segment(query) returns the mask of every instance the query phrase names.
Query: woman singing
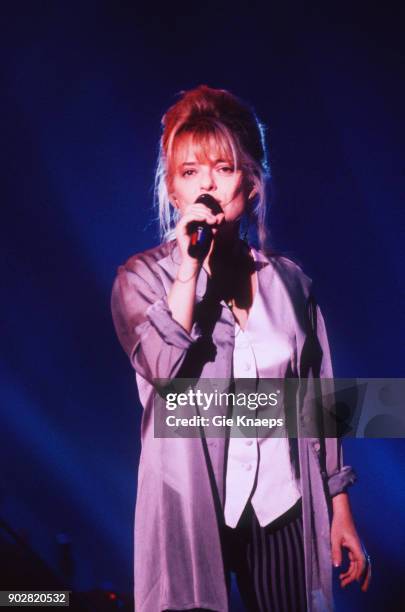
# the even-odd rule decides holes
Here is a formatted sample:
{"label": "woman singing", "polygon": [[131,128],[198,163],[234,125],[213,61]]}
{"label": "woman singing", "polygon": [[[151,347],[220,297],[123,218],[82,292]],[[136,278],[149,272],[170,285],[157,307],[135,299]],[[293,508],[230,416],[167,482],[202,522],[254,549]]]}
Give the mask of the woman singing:
{"label": "woman singing", "polygon": [[[281,438],[191,437],[154,437],[154,410],[158,397],[156,379],[219,379],[231,382],[242,378],[317,379],[333,377],[324,320],[311,292],[311,281],[294,262],[266,251],[265,210],[266,157],[261,127],[251,109],[227,91],[201,86],[184,93],[164,116],[156,185],[163,244],[132,257],[118,271],[112,293],[112,312],[117,335],[134,369],[143,410],[142,439],[135,519],[135,603],[137,612],[200,610],[229,611],[230,572],[234,572],[246,610],[266,612],[332,611],[332,566],[341,566],[343,546],[348,551],[349,565],[340,575],[341,587],[357,579],[365,592],[371,576],[370,564],[356,532],[346,490],[356,478],[351,467],[343,465],[339,439],[330,437]],[[253,249],[240,234],[255,226],[261,249]]]}

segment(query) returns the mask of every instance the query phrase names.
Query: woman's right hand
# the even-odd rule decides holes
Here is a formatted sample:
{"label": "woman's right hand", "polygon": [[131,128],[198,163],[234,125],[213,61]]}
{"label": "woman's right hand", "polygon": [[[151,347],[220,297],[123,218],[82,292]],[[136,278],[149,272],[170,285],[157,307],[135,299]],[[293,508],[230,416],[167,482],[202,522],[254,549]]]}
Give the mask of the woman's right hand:
{"label": "woman's right hand", "polygon": [[168,302],[173,318],[188,332],[190,332],[193,324],[193,316],[195,300],[195,293],[198,273],[202,263],[199,259],[191,257],[188,252],[191,239],[188,225],[193,222],[205,222],[213,228],[213,233],[216,233],[218,227],[224,220],[224,213],[213,215],[208,207],[200,203],[194,203],[184,208],[182,216],[176,227],[175,233],[178,245],[181,255],[181,262],[175,280],[168,294]]}
{"label": "woman's right hand", "polygon": [[213,228],[214,235],[218,227],[224,222],[224,213],[220,213],[216,215],[212,214],[211,210],[206,205],[199,203],[193,203],[186,207],[175,229],[175,233],[182,260],[182,265],[189,270],[197,269],[202,264],[199,260],[190,256],[188,252],[191,238],[189,231],[189,225],[193,222],[205,222]]}

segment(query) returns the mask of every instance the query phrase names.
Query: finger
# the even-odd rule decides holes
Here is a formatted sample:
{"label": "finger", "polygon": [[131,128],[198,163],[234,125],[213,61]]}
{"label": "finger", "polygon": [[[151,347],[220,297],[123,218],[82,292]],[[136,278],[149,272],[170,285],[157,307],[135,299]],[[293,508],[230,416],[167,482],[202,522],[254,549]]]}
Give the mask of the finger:
{"label": "finger", "polygon": [[355,567],[356,569],[354,573],[354,579],[358,581],[361,575],[365,568],[365,559],[363,553],[359,556],[354,552],[351,549],[349,553],[349,558],[355,563]]}
{"label": "finger", "polygon": [[210,223],[215,223],[215,217],[212,215],[207,215],[203,213],[196,213],[194,214],[186,214],[182,219],[179,224],[181,227],[185,227],[189,224],[195,221],[198,221]]}
{"label": "finger", "polygon": [[216,217],[214,223],[217,227],[221,226],[223,224],[224,220],[224,216],[223,216],[220,218]]}
{"label": "finger", "polygon": [[362,585],[361,586],[361,591],[366,592],[368,589],[370,583],[371,577],[371,564],[368,564],[366,577]]}
{"label": "finger", "polygon": [[341,582],[341,588],[344,588],[349,584],[353,582],[354,582],[355,579],[353,577],[349,577],[342,581]]}
{"label": "finger", "polygon": [[357,563],[356,561],[352,561],[349,566],[349,567],[347,571],[340,574],[339,577],[342,581],[348,581],[350,582],[356,579],[357,571]]}
{"label": "finger", "polygon": [[331,545],[331,550],[332,560],[334,567],[340,567],[342,562],[342,553],[341,546],[339,541],[334,541],[332,538]]}
{"label": "finger", "polygon": [[349,566],[349,567],[346,572],[342,572],[339,576],[340,579],[346,578],[348,576],[352,573],[352,566]]}
{"label": "finger", "polygon": [[193,216],[200,215],[205,217],[206,216],[214,216],[213,212],[209,209],[207,207],[201,206],[192,206],[186,208],[183,216]]}
{"label": "finger", "polygon": [[361,589],[364,593],[368,589],[371,579],[372,572],[371,561],[370,557],[367,552],[366,548],[362,541],[360,541],[360,545],[362,550],[362,552],[364,559],[365,567],[361,573],[360,578],[360,583]]}
{"label": "finger", "polygon": [[368,575],[371,574],[371,564],[370,559],[367,553],[368,552],[365,552],[362,559],[361,568],[359,572],[358,581],[362,584],[364,583]]}
{"label": "finger", "polygon": [[215,216],[211,216],[207,218],[207,223],[209,223],[211,225],[218,225],[219,223],[218,218]]}
{"label": "finger", "polygon": [[190,220],[199,219],[203,219],[208,215],[203,211],[186,211],[183,215],[181,221],[179,222],[186,222],[184,221],[190,222]]}
{"label": "finger", "polygon": [[356,561],[353,561],[352,566],[351,564],[350,569],[346,576],[345,576],[343,580],[347,581],[347,585],[349,582],[353,582],[353,580],[356,580],[357,572],[357,565]]}
{"label": "finger", "polygon": [[355,579],[357,566],[354,562],[348,569],[347,571],[340,574],[339,577],[341,579],[345,579],[352,576],[353,576]]}
{"label": "finger", "polygon": [[356,563],[356,570],[354,578],[358,580],[365,569],[365,565],[366,561],[364,553],[360,543],[361,542],[357,540],[349,537],[345,543],[345,546],[348,550],[348,556],[350,560]]}
{"label": "finger", "polygon": [[356,576],[356,580],[361,581],[362,578],[365,574],[367,570],[367,566],[368,566],[366,558],[363,556],[360,562],[358,562],[358,575]]}
{"label": "finger", "polygon": [[349,571],[345,573],[340,575],[339,578],[341,582],[348,580],[356,579],[354,573],[351,571]]}
{"label": "finger", "polygon": [[349,564],[346,570],[347,571],[340,572],[342,573],[338,576],[341,578],[345,578],[353,573],[355,569],[355,558],[354,560],[353,555],[350,550],[348,554],[349,558]]}
{"label": "finger", "polygon": [[221,225],[223,222],[225,217],[223,213],[220,214],[216,215],[214,215],[210,214],[210,215],[206,217],[206,221],[211,225]]}
{"label": "finger", "polygon": [[187,205],[186,211],[198,211],[207,214],[213,214],[213,212],[211,208],[203,204],[193,204],[188,206]]}
{"label": "finger", "polygon": [[353,546],[353,547],[349,554],[350,558],[356,561],[357,565],[357,571],[356,580],[360,579],[362,575],[366,571],[367,561],[364,552],[360,546]]}
{"label": "finger", "polygon": [[354,568],[354,571],[349,573],[347,573],[349,574],[342,579],[341,580],[341,587],[343,588],[352,582],[355,581],[356,570]]}

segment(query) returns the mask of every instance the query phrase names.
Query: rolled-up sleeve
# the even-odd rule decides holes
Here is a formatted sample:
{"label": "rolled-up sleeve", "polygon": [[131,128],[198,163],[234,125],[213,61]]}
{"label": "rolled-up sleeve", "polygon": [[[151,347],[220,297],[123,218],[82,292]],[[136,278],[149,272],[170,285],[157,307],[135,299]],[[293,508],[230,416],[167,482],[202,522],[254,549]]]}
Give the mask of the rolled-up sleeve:
{"label": "rolled-up sleeve", "polygon": [[111,300],[111,306],[113,321],[118,338],[123,348],[127,354],[133,367],[140,375],[151,383],[157,378],[170,379],[176,375],[190,347],[200,336],[195,324],[189,334],[173,317],[168,304],[166,293],[157,273],[152,271],[150,267],[142,261],[136,261],[131,264],[131,270],[126,266],[120,266],[113,285]]}
{"label": "rolled-up sleeve", "polygon": [[[327,483],[330,496],[332,497],[344,491],[356,481],[357,477],[355,472],[351,466],[344,465],[341,439],[326,437],[325,442]],[[325,323],[320,307],[316,304],[316,314],[315,318],[316,332],[322,352],[322,357],[319,376],[321,378],[333,378],[333,371],[329,345]]]}
{"label": "rolled-up sleeve", "polygon": [[340,493],[344,492],[347,488],[355,482],[357,478],[356,474],[351,466],[344,466],[337,471],[329,476],[328,481],[328,487],[330,496],[333,497]]}

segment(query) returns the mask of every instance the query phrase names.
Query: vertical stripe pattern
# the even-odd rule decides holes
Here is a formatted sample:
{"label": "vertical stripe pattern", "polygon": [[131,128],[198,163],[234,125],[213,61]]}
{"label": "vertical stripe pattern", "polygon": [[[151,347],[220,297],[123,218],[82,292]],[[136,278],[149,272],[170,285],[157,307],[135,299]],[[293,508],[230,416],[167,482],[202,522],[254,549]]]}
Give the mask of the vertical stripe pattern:
{"label": "vertical stripe pattern", "polygon": [[293,509],[266,527],[261,527],[249,502],[236,529],[226,527],[225,548],[225,557],[227,561],[228,569],[235,572],[240,595],[248,612],[306,612],[305,572],[301,505],[297,504]]}

